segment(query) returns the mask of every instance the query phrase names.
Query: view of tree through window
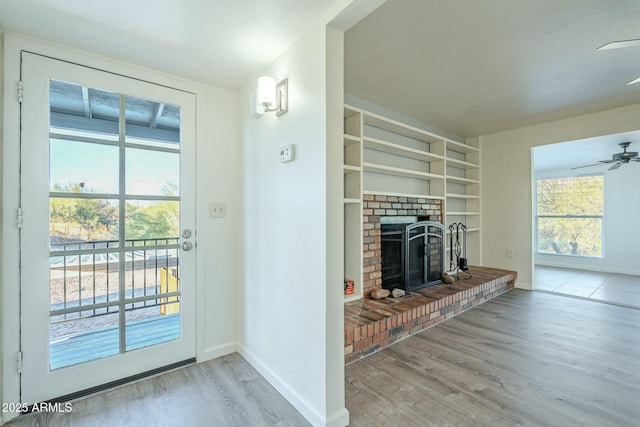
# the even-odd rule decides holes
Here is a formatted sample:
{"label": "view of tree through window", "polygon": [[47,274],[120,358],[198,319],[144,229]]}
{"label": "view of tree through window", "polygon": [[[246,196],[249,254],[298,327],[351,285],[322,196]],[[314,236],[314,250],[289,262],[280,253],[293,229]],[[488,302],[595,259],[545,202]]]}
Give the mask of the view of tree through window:
{"label": "view of tree through window", "polygon": [[603,175],[544,179],[537,180],[537,251],[542,253],[592,257],[602,257],[602,221],[604,209],[603,180]]}

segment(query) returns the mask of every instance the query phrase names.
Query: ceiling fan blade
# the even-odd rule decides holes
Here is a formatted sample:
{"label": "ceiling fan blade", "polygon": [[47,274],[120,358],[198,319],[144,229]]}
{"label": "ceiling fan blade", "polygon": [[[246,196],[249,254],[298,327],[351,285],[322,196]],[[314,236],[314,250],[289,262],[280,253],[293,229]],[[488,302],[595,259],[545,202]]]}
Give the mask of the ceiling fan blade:
{"label": "ceiling fan blade", "polygon": [[603,160],[599,161],[599,163],[614,163],[618,161],[616,160]]}
{"label": "ceiling fan blade", "polygon": [[599,165],[602,163],[594,163],[596,164],[592,164],[581,166],[571,168],[571,170],[573,170],[583,168]]}
{"label": "ceiling fan blade", "polygon": [[614,170],[620,167],[622,163],[620,162],[613,164],[608,170],[610,170],[608,171]]}
{"label": "ceiling fan blade", "polygon": [[597,48],[597,50],[603,50],[620,48],[635,47],[640,47],[640,39],[634,39],[630,40],[624,40],[611,42]]}
{"label": "ceiling fan blade", "polygon": [[627,85],[631,85],[637,83],[639,83],[640,81],[640,77],[639,77],[634,80],[628,83],[627,84]]}

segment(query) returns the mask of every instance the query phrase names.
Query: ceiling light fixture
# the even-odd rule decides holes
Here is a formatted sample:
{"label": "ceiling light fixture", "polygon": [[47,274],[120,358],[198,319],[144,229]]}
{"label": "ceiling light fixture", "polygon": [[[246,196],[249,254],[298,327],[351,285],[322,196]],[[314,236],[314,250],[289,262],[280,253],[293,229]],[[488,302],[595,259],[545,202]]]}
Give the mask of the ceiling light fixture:
{"label": "ceiling light fixture", "polygon": [[276,84],[274,78],[267,76],[258,77],[257,102],[264,112],[275,112],[277,117],[288,112],[288,79],[284,79]]}

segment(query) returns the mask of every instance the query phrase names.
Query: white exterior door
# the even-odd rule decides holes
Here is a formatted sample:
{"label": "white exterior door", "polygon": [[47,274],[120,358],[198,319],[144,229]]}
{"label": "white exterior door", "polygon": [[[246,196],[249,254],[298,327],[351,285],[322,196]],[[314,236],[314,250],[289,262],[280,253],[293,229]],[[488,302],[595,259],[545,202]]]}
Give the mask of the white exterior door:
{"label": "white exterior door", "polygon": [[22,355],[21,402],[32,403],[54,399],[196,357],[195,308],[195,95],[185,92],[25,52],[22,56],[23,101],[21,107],[21,348]]}

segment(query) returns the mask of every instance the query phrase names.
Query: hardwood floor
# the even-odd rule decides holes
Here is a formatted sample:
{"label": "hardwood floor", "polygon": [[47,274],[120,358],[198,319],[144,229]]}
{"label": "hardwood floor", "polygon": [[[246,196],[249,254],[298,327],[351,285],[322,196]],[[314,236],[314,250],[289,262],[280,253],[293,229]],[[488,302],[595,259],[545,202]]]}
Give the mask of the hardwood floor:
{"label": "hardwood floor", "polygon": [[6,425],[11,427],[42,426],[80,426],[84,427],[125,426],[276,426],[311,426],[304,417],[299,413],[237,353],[210,361],[184,368],[73,402],[73,411],[69,413],[43,413],[21,416]]}
{"label": "hardwood floor", "polygon": [[[512,290],[505,294],[346,366],[346,399],[352,426],[637,426],[640,421],[640,310],[539,292]],[[18,426],[308,426],[308,422],[237,353],[211,361],[178,370],[74,402],[72,414],[46,413],[24,416],[7,425]]]}
{"label": "hardwood floor", "polygon": [[637,426],[640,422],[640,310],[539,292],[512,290],[467,312],[346,366],[346,396],[352,427],[367,426],[487,425],[496,426],[533,425],[538,426]]}

